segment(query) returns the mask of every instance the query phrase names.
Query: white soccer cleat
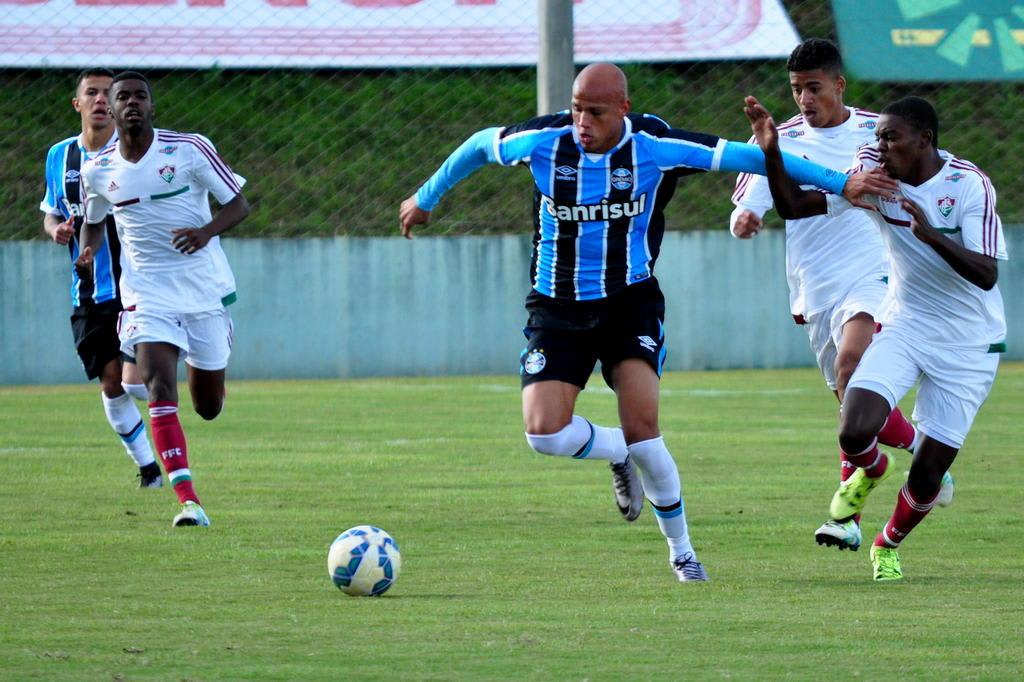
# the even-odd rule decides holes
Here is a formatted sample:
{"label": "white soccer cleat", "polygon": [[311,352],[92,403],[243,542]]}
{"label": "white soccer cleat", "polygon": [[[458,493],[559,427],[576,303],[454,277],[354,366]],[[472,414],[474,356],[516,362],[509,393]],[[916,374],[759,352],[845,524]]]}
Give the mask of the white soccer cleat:
{"label": "white soccer cleat", "polygon": [[840,550],[849,549],[856,552],[861,545],[862,535],[859,524],[853,519],[841,522],[830,519],[815,531],[815,540],[819,545],[836,547]]}
{"label": "white soccer cleat", "polygon": [[940,490],[935,502],[938,506],[947,507],[951,505],[953,500],[954,495],[955,481],[951,474],[947,470],[942,477]]}
{"label": "white soccer cleat", "polygon": [[210,520],[202,507],[197,502],[191,501],[187,501],[182,507],[182,511],[173,518],[172,527],[197,526],[201,526],[205,527],[210,526]]}
{"label": "white soccer cleat", "polygon": [[706,571],[701,563],[697,561],[695,556],[692,552],[688,552],[684,555],[676,558],[671,561],[671,566],[673,571],[680,582],[687,582],[710,581]]}

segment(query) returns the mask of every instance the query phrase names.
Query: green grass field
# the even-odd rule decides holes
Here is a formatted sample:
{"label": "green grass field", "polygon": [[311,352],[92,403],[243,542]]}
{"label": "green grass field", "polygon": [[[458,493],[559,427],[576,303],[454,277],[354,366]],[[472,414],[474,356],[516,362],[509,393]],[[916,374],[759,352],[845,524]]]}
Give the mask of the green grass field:
{"label": "green grass field", "polygon": [[[568,461],[532,454],[521,435],[517,380],[511,376],[232,384],[227,412],[213,424],[186,415],[193,473],[214,525],[208,529],[170,529],[176,507],[171,490],[134,490],[132,465],[109,433],[94,386],[0,389],[0,678],[54,680],[479,680],[850,679],[1019,679],[1024,669],[1024,610],[1021,605],[1024,480],[1019,416],[1024,408],[1024,365],[1007,363],[954,471],[959,484],[953,507],[934,511],[903,546],[904,583],[873,584],[866,552],[840,553],[812,543],[837,478],[834,432],[836,406],[813,370],[670,374],[664,381],[662,428],[682,470],[691,533],[713,582],[679,585],[669,571],[663,542],[648,509],[635,525],[624,524],[613,507],[608,469],[600,463]],[[381,599],[351,599],[334,588],[326,572],[326,549],[339,531],[364,522],[391,531],[403,550],[403,572],[391,591]],[[865,513],[866,540],[890,514],[899,483],[893,478],[874,494]],[[598,422],[613,422],[614,400],[596,377],[579,410]]]}

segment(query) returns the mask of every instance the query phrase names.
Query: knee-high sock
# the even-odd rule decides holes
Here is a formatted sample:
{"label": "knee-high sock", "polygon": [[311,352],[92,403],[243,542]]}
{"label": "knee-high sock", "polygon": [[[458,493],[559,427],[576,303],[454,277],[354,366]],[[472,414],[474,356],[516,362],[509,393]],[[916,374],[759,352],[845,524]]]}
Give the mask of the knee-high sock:
{"label": "knee-high sock", "polygon": [[670,550],[670,560],[680,557],[693,550],[689,537],[684,505],[681,494],[681,484],[677,465],[665,445],[662,436],[628,445],[628,452],[639,468],[645,495],[651,503],[660,529],[668,542]]}
{"label": "knee-high sock", "polygon": [[145,384],[130,384],[122,382],[122,386],[127,393],[137,400],[148,402],[148,391]]}
{"label": "knee-high sock", "polygon": [[171,484],[181,503],[191,500],[199,502],[193,487],[188,463],[186,441],[178,416],[177,402],[150,402],[149,407],[154,442]]}
{"label": "knee-high sock", "polygon": [[626,444],[621,429],[598,426],[575,414],[568,425],[554,434],[525,434],[530,446],[538,453],[556,456],[566,456],[578,459],[599,459],[620,462],[626,458],[627,454]]}
{"label": "knee-high sock", "polygon": [[906,483],[899,492],[896,505],[893,513],[883,530],[876,538],[874,542],[875,546],[895,548],[902,542],[911,531],[930,511],[934,506],[938,493],[927,501],[916,500]]}
{"label": "knee-high sock", "polygon": [[146,428],[139,411],[132,399],[127,393],[114,398],[110,398],[101,392],[102,401],[108,422],[120,438],[128,454],[140,468],[154,462],[155,458],[146,433]]}
{"label": "knee-high sock", "polygon": [[878,436],[878,441],[882,444],[903,449],[912,449],[916,436],[916,430],[912,423],[904,416],[897,406],[890,413]]}

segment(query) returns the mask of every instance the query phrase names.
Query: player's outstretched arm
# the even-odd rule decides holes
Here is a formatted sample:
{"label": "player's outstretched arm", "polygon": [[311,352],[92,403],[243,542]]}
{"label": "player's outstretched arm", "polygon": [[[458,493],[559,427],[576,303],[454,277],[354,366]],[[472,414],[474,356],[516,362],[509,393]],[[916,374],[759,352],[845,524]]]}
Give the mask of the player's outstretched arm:
{"label": "player's outstretched arm", "polygon": [[922,242],[930,246],[963,278],[982,289],[988,291],[996,285],[998,277],[998,269],[997,260],[990,256],[970,250],[952,240],[931,226],[925,213],[916,203],[904,198],[900,201],[903,209],[911,215],[911,228],[915,236]]}
{"label": "player's outstretched arm", "polygon": [[215,216],[207,225],[197,228],[184,228],[172,230],[172,243],[175,249],[184,254],[189,255],[194,253],[206,246],[213,237],[221,234],[233,228],[248,216],[251,211],[250,205],[242,194],[238,193],[232,200],[222,206]]}
{"label": "player's outstretched arm", "polygon": [[497,128],[487,128],[474,134],[459,146],[413,196],[403,202],[400,207],[400,224],[402,235],[411,239],[413,225],[427,223],[430,213],[444,195],[458,183],[489,162],[499,162],[495,148],[495,140],[501,129]]}

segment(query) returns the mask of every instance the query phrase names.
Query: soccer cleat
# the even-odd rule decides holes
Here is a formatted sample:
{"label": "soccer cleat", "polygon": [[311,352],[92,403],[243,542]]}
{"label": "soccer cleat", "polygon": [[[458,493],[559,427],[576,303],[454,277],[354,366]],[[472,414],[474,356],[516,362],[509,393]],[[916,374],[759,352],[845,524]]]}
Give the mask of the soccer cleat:
{"label": "soccer cleat", "polygon": [[819,545],[836,547],[840,550],[850,549],[852,551],[858,551],[862,538],[861,529],[856,520],[852,519],[842,522],[830,519],[815,531],[815,540]]}
{"label": "soccer cleat", "polygon": [[692,552],[688,552],[684,555],[676,558],[672,560],[671,565],[673,571],[680,582],[701,581],[709,581],[709,578],[702,564],[696,560],[695,556]]}
{"label": "soccer cleat", "polygon": [[619,463],[611,462],[610,466],[613,476],[613,487],[617,506],[626,521],[632,522],[638,518],[643,508],[644,497],[641,483],[637,469],[631,457],[627,455],[626,459]]}
{"label": "soccer cleat", "polygon": [[140,467],[137,477],[139,478],[139,488],[162,488],[162,475],[159,465],[155,462],[151,462],[150,464]]}
{"label": "soccer cleat", "polygon": [[202,507],[196,502],[192,501],[188,501],[183,504],[181,512],[175,516],[172,522],[172,527],[193,526],[210,526],[210,520]]}
{"label": "soccer cleat", "polygon": [[953,500],[954,494],[955,480],[947,470],[942,477],[940,490],[936,498],[935,502],[938,506],[947,507],[951,505]]}
{"label": "soccer cleat", "polygon": [[873,579],[876,581],[892,581],[904,579],[900,564],[900,560],[898,552],[895,548],[889,548],[872,545],[870,552],[870,556],[873,568]]}
{"label": "soccer cleat", "polygon": [[876,478],[869,478],[863,468],[858,468],[845,483],[841,484],[832,499],[830,506],[830,517],[835,520],[845,520],[861,512],[871,491],[892,474],[895,465],[894,458],[886,452],[879,453],[889,461],[885,473]]}

